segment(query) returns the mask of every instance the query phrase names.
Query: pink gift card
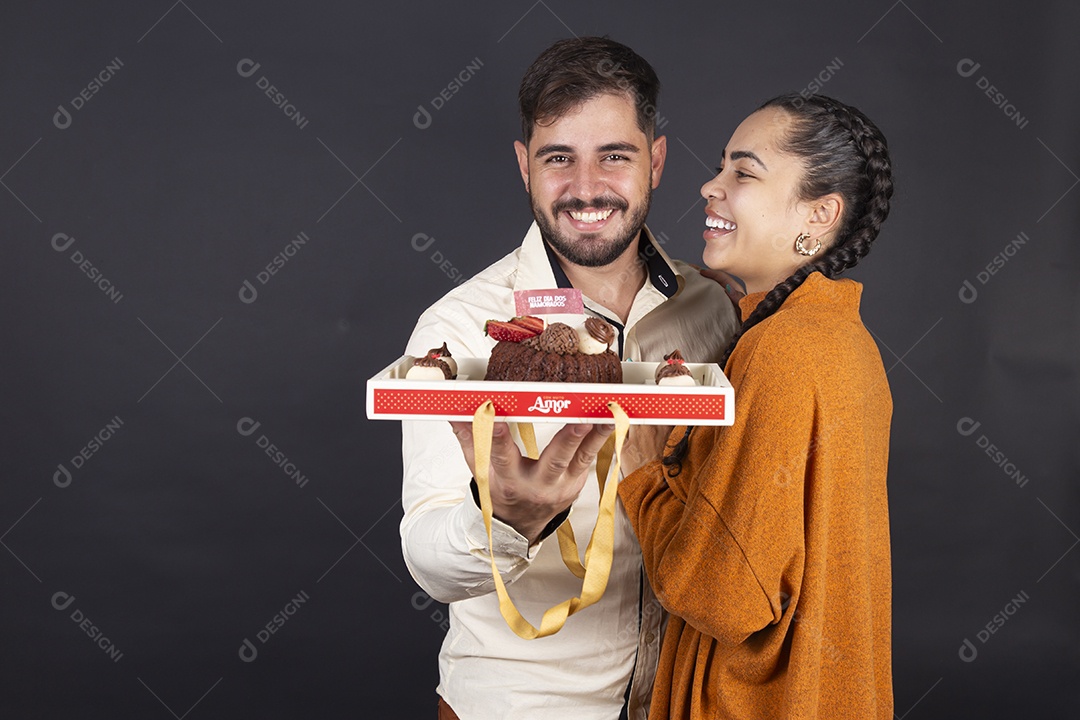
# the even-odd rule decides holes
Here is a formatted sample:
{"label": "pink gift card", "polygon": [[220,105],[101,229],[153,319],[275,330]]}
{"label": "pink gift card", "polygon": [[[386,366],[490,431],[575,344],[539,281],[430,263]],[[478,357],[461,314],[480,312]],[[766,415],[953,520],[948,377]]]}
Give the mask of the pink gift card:
{"label": "pink gift card", "polygon": [[554,314],[575,315],[585,314],[581,290],[565,288],[542,290],[523,290],[514,292],[517,316]]}

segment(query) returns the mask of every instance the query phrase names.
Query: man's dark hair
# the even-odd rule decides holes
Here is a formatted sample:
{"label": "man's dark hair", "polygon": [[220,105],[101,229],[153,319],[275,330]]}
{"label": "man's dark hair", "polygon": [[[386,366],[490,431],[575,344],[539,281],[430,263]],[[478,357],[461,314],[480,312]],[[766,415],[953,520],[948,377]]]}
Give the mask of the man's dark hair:
{"label": "man's dark hair", "polygon": [[542,53],[525,72],[519,91],[519,102],[524,140],[529,143],[535,126],[552,123],[583,103],[603,94],[618,94],[627,96],[636,107],[638,126],[650,140],[654,137],[660,84],[655,72],[649,63],[627,46],[607,38],[597,37],[582,37],[559,41]]}

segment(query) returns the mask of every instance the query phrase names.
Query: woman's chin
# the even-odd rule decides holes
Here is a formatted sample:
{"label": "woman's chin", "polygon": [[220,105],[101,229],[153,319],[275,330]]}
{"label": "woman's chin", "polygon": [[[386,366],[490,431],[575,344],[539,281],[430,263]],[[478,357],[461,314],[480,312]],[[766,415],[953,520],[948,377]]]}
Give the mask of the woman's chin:
{"label": "woman's chin", "polygon": [[702,262],[710,269],[723,271],[731,274],[735,274],[732,269],[730,264],[722,251],[718,252],[708,246],[704,250],[702,257]]}

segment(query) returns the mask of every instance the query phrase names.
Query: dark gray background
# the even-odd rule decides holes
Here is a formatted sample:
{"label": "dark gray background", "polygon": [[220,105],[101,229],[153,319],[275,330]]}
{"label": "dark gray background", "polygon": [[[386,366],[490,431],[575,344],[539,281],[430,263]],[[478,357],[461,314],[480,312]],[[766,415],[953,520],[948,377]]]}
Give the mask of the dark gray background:
{"label": "dark gray background", "polygon": [[[894,153],[897,187],[893,215],[856,277],[865,282],[864,319],[879,341],[895,401],[890,477],[894,565],[894,663],[898,718],[1072,717],[1077,713],[1079,551],[1077,341],[1080,12],[1075,4],[900,1],[660,4],[541,2],[274,3],[140,2],[6,4],[0,14],[0,217],[3,223],[2,397],[4,480],[0,497],[0,613],[3,717],[432,717],[443,609],[420,594],[400,560],[399,428],[363,417],[364,380],[399,354],[415,319],[429,303],[518,244],[530,218],[510,145],[517,136],[516,88],[527,63],[558,37],[605,33],[634,47],[654,64],[664,84],[661,107],[671,151],[650,220],[675,255],[699,262],[702,224],[697,192],[735,125],[763,99],[831,74],[821,91],[860,106],[885,130]],[[115,417],[122,427],[60,488],[53,476]],[[311,239],[266,284],[256,276],[301,231]],[[261,76],[281,90],[307,122],[299,128],[256,85]],[[309,479],[301,488],[258,447],[262,434]],[[70,101],[116,58],[123,66],[76,112]],[[115,303],[70,259],[78,250],[123,296]],[[309,598],[265,644],[256,634],[302,592]],[[116,662],[71,618],[76,609],[104,633],[122,656]],[[1024,119],[1020,128],[978,85],[994,84]],[[1028,481],[1021,486],[979,446],[991,442]],[[462,72],[470,76],[439,110],[431,101]],[[1009,246],[1012,254],[984,284],[977,275]],[[983,642],[977,634],[1001,612],[1006,622]],[[242,417],[262,423],[251,437],[236,431]],[[259,650],[253,663],[238,657],[245,638]],[[259,290],[255,303],[238,297],[246,279]],[[972,663],[958,656],[965,638],[979,651]],[[60,104],[72,113],[66,130],[53,123]],[[244,58],[261,64],[250,78],[236,70]],[[60,232],[76,240],[62,253],[51,244]],[[425,130],[412,121],[421,105],[432,115]],[[981,66],[967,78],[956,69],[967,58]],[[418,232],[435,239],[422,253],[412,243]],[[53,606],[57,592],[75,597],[63,612]],[[978,291],[973,303],[959,296],[966,280]]]}

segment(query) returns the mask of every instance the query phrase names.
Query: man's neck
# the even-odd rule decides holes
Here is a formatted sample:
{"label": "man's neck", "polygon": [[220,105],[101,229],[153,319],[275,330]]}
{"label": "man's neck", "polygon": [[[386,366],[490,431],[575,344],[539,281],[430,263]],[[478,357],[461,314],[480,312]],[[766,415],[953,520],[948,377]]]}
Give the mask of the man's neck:
{"label": "man's neck", "polygon": [[584,295],[614,312],[623,324],[627,322],[634,299],[647,279],[647,272],[644,261],[639,257],[639,244],[643,238],[639,233],[638,239],[630,244],[620,257],[608,265],[600,267],[585,267],[571,263],[557,253],[555,254],[561,267],[574,288],[581,290]]}

